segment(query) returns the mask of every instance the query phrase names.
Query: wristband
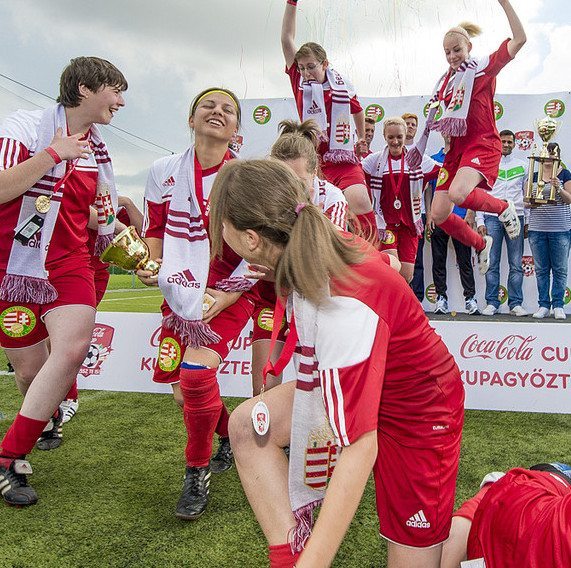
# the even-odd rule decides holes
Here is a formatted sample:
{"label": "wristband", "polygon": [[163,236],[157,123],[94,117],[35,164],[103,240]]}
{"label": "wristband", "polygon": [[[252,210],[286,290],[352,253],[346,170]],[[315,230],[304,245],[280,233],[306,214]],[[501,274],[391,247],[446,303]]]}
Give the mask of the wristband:
{"label": "wristband", "polygon": [[51,157],[54,161],[56,165],[62,162],[62,158],[59,155],[53,148],[48,146],[44,149]]}

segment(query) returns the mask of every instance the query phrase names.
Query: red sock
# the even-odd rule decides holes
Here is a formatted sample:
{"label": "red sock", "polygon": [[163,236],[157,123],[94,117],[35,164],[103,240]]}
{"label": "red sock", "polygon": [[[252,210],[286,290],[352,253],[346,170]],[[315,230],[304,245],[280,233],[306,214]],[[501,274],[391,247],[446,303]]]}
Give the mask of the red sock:
{"label": "red sock", "polygon": [[452,237],[466,245],[473,247],[478,252],[484,248],[485,244],[483,237],[479,235],[476,231],[472,230],[462,218],[452,212],[447,219],[443,223],[439,224],[439,227]]}
{"label": "red sock", "polygon": [[78,395],[77,380],[75,380],[72,386],[69,391],[65,397],[66,400],[76,400],[78,399]]}
{"label": "red sock", "polygon": [[288,542],[284,544],[276,545],[271,545],[268,547],[269,553],[270,568],[292,568],[297,560],[298,560],[301,553],[300,552],[292,553],[291,546]]}
{"label": "red sock", "polygon": [[228,430],[229,413],[223,402],[218,423],[215,430],[217,434],[221,437],[229,437]]}
{"label": "red sock", "polygon": [[378,246],[378,231],[375,214],[373,211],[363,214],[355,215],[356,219],[353,229],[355,233],[375,246]]}
{"label": "red sock", "polygon": [[187,431],[186,461],[189,467],[204,467],[209,464],[212,448],[213,435],[219,421],[223,405],[216,376],[217,369],[190,369],[180,368],[180,387],[184,402],[183,411],[184,420]]}
{"label": "red sock", "polygon": [[0,445],[0,455],[11,459],[20,458],[30,453],[46,425],[49,421],[38,420],[26,417],[18,413],[13,423],[6,433]]}
{"label": "red sock", "polygon": [[478,187],[475,187],[466,198],[459,206],[466,209],[470,209],[474,211],[483,211],[497,214],[501,214],[508,206],[507,202],[494,197],[490,192]]}

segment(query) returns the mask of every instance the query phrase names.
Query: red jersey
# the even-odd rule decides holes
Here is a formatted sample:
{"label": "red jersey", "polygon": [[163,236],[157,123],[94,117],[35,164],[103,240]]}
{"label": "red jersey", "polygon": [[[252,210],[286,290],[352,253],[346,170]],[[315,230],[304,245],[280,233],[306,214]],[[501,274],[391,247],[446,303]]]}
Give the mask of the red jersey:
{"label": "red jersey", "polygon": [[[145,190],[144,209],[144,217],[142,231],[142,237],[163,239],[168,210],[172,196],[172,188],[176,182],[175,177],[179,171],[182,154],[172,155],[155,161],[150,170]],[[224,242],[222,257],[213,259],[210,264],[207,286],[213,288],[217,282],[231,276],[237,267],[242,263],[242,259]],[[208,215],[210,193],[217,173],[224,163],[233,158],[229,151],[220,164],[208,169],[202,169],[195,155],[195,168],[202,173],[202,185],[204,208]],[[205,223],[209,222],[207,217]]]}
{"label": "red jersey", "polygon": [[[58,216],[49,246],[46,262],[46,270],[53,269],[63,263],[73,262],[74,266],[89,264],[87,225],[89,220],[90,205],[95,202],[98,171],[94,154],[90,154],[89,158],[79,160],[73,172],[66,180]],[[3,221],[0,225],[0,270],[6,270],[23,197],[20,196],[0,206]],[[37,133],[27,125],[30,138],[30,148],[13,139],[0,138],[0,169],[8,169],[26,160],[34,154],[36,149]],[[40,232],[29,242],[29,246],[40,246]]]}
{"label": "red jersey", "polygon": [[444,440],[462,427],[464,393],[457,365],[440,337],[435,333],[410,287],[390,265],[385,255],[367,246],[365,257],[361,263],[352,267],[353,277],[331,282],[332,298],[320,304],[317,312],[315,353],[329,421],[341,445],[349,445],[366,432],[375,431],[387,432],[394,439],[411,447],[425,447],[428,438],[434,444],[440,437]]}
{"label": "red jersey", "polygon": [[[501,143],[496,125],[494,105],[494,98],[496,86],[496,77],[506,64],[510,62],[512,58],[509,53],[507,47],[509,39],[506,39],[495,52],[490,55],[488,65],[481,71],[476,74],[467,120],[467,132],[465,136],[451,138],[451,145],[450,152],[454,151],[456,145],[463,147],[474,143],[487,145],[501,153]],[[445,104],[449,104],[452,97],[452,91],[448,90],[444,99]]]}
{"label": "red jersey", "polygon": [[[303,107],[303,89],[301,85],[302,78],[296,63],[289,68],[286,67],[285,72],[289,77],[296,105],[300,119],[302,119]],[[329,128],[331,121],[332,95],[328,80],[323,84],[324,100],[326,110],[328,126],[327,137],[329,137]],[[363,110],[356,95],[350,99],[350,108],[351,114],[357,114]],[[327,141],[322,141],[318,149],[318,153],[322,156],[328,151],[329,146]]]}
{"label": "red jersey", "polygon": [[529,568],[566,567],[571,566],[571,485],[559,476],[550,472],[513,469],[492,485],[484,496],[476,511],[468,539],[468,559],[484,558],[487,568]]}

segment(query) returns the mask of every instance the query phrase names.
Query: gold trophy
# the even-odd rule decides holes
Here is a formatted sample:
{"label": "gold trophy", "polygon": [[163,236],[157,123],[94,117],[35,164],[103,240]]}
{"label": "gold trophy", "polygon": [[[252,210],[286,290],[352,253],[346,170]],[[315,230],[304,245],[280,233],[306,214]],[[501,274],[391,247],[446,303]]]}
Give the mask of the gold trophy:
{"label": "gold trophy", "polygon": [[[553,176],[556,176],[560,163],[560,157],[559,148],[557,147],[555,156],[548,151],[548,144],[555,135],[560,125],[554,118],[546,117],[535,122],[536,129],[543,143],[543,145],[538,156],[536,154],[537,146],[534,146],[531,156],[529,156],[530,164],[526,189],[524,199],[525,203],[540,205],[548,203],[552,204],[556,203],[555,194],[556,188],[552,183],[549,198],[545,199],[543,192],[546,183],[543,179],[544,167],[545,162],[549,161],[553,161]],[[534,188],[534,181],[535,163],[539,163],[538,168],[537,182]]]}
{"label": "gold trophy", "polygon": [[145,270],[149,271],[154,275],[158,274],[160,268],[159,264],[150,258],[150,253],[146,244],[138,234],[134,226],[130,226],[118,233],[109,245],[103,252],[100,257],[101,261],[113,264],[125,270],[131,271],[138,270]]}

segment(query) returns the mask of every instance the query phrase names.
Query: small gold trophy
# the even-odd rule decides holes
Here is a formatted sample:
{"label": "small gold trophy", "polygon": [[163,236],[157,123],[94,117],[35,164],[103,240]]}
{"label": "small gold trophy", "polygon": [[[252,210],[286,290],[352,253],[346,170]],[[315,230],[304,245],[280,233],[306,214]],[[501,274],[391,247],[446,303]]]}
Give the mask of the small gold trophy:
{"label": "small gold trophy", "polygon": [[113,264],[125,270],[133,271],[141,269],[149,271],[154,275],[158,274],[160,268],[159,264],[150,258],[150,253],[146,244],[138,234],[134,226],[129,226],[118,234],[100,256],[101,261]]}
{"label": "small gold trophy", "polygon": [[[536,129],[543,143],[539,156],[535,155],[537,147],[535,146],[529,159],[530,161],[527,184],[524,199],[525,203],[535,204],[539,205],[548,203],[552,204],[556,203],[555,194],[556,188],[552,183],[549,198],[545,199],[543,192],[546,183],[543,179],[544,163],[548,161],[553,161],[553,176],[556,176],[560,163],[560,159],[559,148],[557,147],[555,156],[548,151],[548,144],[558,131],[559,124],[554,118],[546,117],[535,122]],[[537,182],[534,188],[534,181],[535,163],[539,164],[538,169]]]}

